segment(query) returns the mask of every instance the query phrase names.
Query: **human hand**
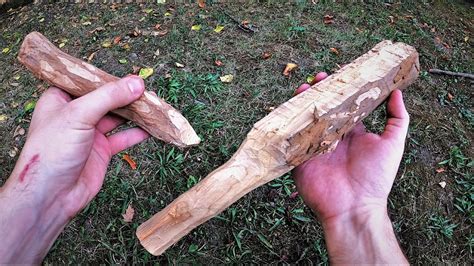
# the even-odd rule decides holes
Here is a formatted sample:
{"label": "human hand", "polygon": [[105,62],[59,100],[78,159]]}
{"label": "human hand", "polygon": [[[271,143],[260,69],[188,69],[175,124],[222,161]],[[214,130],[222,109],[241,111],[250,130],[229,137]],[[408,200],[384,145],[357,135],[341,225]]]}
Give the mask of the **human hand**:
{"label": "human hand", "polygon": [[[88,94],[73,100],[68,94],[57,88],[50,88],[41,96],[35,108],[25,144],[12,174],[0,191],[1,195],[0,208],[9,214],[0,219],[0,234],[6,238],[0,246],[0,257],[18,259],[10,245],[16,242],[20,247],[17,254],[22,254],[21,262],[36,261],[44,256],[48,249],[67,222],[89,203],[101,188],[111,156],[147,138],[149,134],[138,128],[132,128],[109,136],[106,134],[125,121],[106,114],[110,111],[129,104],[139,98],[144,90],[143,80],[136,76],[129,76],[118,81],[109,83]],[[9,224],[23,231],[19,233],[7,227]],[[25,232],[35,235],[27,238]],[[23,242],[17,243],[20,238]],[[23,253],[29,249],[28,254]],[[26,224],[27,228],[22,227]]]}
{"label": "human hand", "polygon": [[394,90],[387,103],[388,118],[384,132],[380,135],[366,132],[365,128],[362,123],[357,124],[353,130],[344,136],[333,152],[316,156],[296,168],[293,174],[298,191],[305,201],[318,215],[322,223],[325,234],[328,252],[332,263],[350,264],[359,263],[388,263],[407,264],[407,261],[397,242],[387,211],[387,199],[394,181],[404,149],[404,145],[409,123],[409,117],[404,105],[401,91]]}
{"label": "human hand", "polygon": [[362,123],[357,124],[353,130],[345,135],[333,152],[314,157],[296,168],[293,173],[298,190],[305,201],[319,216],[323,222],[334,217],[351,212],[368,208],[372,209],[377,208],[385,209],[388,197],[404,151],[404,143],[408,128],[409,117],[404,105],[401,91],[397,90],[391,94],[387,104],[388,119],[384,132],[380,135],[366,132],[365,128]]}

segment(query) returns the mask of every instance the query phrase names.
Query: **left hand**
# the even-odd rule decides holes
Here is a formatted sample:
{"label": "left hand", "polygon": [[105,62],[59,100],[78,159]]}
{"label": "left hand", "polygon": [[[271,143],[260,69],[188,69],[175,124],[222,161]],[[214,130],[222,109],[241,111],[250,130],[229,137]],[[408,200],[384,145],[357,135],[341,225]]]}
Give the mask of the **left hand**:
{"label": "left hand", "polygon": [[[138,128],[133,128],[107,136],[109,132],[125,121],[106,114],[110,111],[128,105],[140,97],[144,91],[144,84],[142,79],[136,76],[129,76],[118,81],[109,83],[88,94],[73,100],[68,94],[57,88],[50,88],[41,96],[34,111],[26,142],[12,174],[0,191],[0,210],[8,211],[8,215],[0,218],[0,235],[6,236],[6,242],[0,245],[0,259],[8,247],[10,237],[15,238],[7,225],[22,228],[22,222],[33,223],[40,227],[46,223],[47,227],[43,231],[55,226],[60,231],[66,223],[89,203],[101,188],[111,156],[149,137],[148,133]],[[22,236],[26,238],[24,234],[36,232],[32,240],[37,241],[43,239],[51,244],[60,232],[49,232],[53,239],[28,227]],[[25,250],[33,243],[23,243]],[[53,222],[51,217],[61,217]],[[47,254],[38,248],[43,255]],[[51,218],[44,217],[47,213]],[[50,225],[61,222],[56,226]]]}

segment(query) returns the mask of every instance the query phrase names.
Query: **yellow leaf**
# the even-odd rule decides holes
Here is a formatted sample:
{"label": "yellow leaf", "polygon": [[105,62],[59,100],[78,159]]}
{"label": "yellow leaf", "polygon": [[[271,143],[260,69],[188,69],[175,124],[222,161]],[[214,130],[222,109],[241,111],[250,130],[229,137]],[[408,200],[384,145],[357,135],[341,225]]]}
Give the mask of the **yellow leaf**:
{"label": "yellow leaf", "polygon": [[297,64],[292,63],[288,63],[285,68],[283,72],[284,77],[285,76],[289,76],[292,71],[297,67]]}
{"label": "yellow leaf", "polygon": [[157,0],[157,4],[165,4],[166,2],[166,0]]}
{"label": "yellow leaf", "polygon": [[112,44],[110,40],[107,40],[103,42],[102,45],[103,48],[109,48],[113,45]]}
{"label": "yellow leaf", "polygon": [[219,33],[224,29],[224,26],[219,25],[215,27],[217,28],[214,29],[214,32]]}
{"label": "yellow leaf", "polygon": [[153,10],[152,8],[148,8],[144,10],[145,13],[149,14],[154,11]]}
{"label": "yellow leaf", "polygon": [[65,46],[65,43],[64,42],[59,44],[59,48],[61,48]]}
{"label": "yellow leaf", "polygon": [[154,71],[153,68],[141,68],[139,72],[139,76],[144,79],[145,79],[152,75]]}
{"label": "yellow leaf", "polygon": [[20,76],[18,75],[16,76],[14,76],[13,79],[18,80],[20,79]]}
{"label": "yellow leaf", "polygon": [[226,83],[228,83],[232,82],[233,78],[234,78],[233,75],[229,74],[227,75],[221,76],[220,78],[221,82]]}
{"label": "yellow leaf", "polygon": [[199,25],[193,25],[191,28],[191,30],[197,31],[201,30],[202,26],[198,24]]}
{"label": "yellow leaf", "polygon": [[6,54],[9,53],[10,49],[11,48],[5,47],[7,48],[3,48],[2,53]]}
{"label": "yellow leaf", "polygon": [[40,20],[39,18],[39,22],[44,22],[45,18],[41,18]]}
{"label": "yellow leaf", "polygon": [[132,221],[135,213],[135,210],[133,208],[131,204],[129,204],[124,214],[122,214],[122,216],[124,220],[124,222],[128,223]]}
{"label": "yellow leaf", "polygon": [[469,41],[469,37],[467,36],[465,36],[464,41],[467,42]]}
{"label": "yellow leaf", "polygon": [[308,76],[306,80],[307,82],[307,83],[311,84],[313,82],[314,78],[314,76]]}
{"label": "yellow leaf", "polygon": [[0,122],[6,121],[8,118],[8,116],[3,114],[1,114],[0,117]]}
{"label": "yellow leaf", "polygon": [[166,17],[172,16],[173,15],[169,12],[167,12],[163,15]]}

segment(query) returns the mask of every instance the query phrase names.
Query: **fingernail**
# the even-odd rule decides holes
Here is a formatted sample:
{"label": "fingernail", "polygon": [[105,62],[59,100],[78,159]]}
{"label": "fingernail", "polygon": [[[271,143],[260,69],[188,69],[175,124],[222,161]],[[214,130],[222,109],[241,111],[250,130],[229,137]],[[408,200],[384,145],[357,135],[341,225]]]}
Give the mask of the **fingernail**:
{"label": "fingernail", "polygon": [[129,76],[128,79],[127,84],[132,94],[141,94],[143,90],[143,84],[140,78],[136,76]]}

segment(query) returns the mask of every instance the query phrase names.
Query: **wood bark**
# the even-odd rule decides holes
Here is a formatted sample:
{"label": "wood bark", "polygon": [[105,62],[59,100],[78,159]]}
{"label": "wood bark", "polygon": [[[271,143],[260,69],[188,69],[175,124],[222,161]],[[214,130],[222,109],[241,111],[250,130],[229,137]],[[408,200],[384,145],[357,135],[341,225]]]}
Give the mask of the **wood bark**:
{"label": "wood bark", "polygon": [[333,150],[343,135],[351,130],[356,123],[360,121],[384,101],[393,90],[405,88],[417,78],[419,71],[418,54],[414,48],[405,44],[383,41],[368,52],[334,74],[283,104],[254,125],[238,150],[229,161],[214,171],[188,191],[183,194],[137,229],[137,235],[142,245],[152,254],[159,255],[193,229],[219,213],[250,191],[284,174],[305,161],[315,154],[320,154]]}
{"label": "wood bark", "polygon": [[[81,60],[67,54],[57,48],[42,35],[37,32],[32,32],[26,36],[19,51],[18,60],[30,70],[34,75],[50,84],[60,88],[66,91],[73,96],[79,97],[88,93],[107,83],[119,80],[119,78],[109,74]],[[160,98],[159,99],[154,92],[146,91],[139,99],[127,106],[111,112],[134,122],[153,136],[166,142],[171,143],[180,147],[186,147],[199,144],[200,140],[194,130],[186,119],[177,110]]]}

